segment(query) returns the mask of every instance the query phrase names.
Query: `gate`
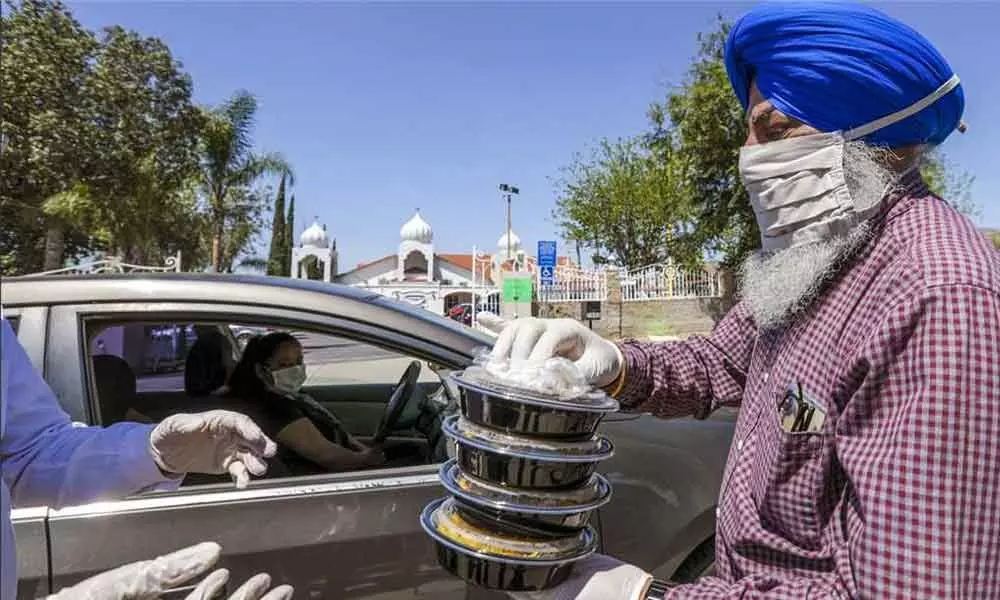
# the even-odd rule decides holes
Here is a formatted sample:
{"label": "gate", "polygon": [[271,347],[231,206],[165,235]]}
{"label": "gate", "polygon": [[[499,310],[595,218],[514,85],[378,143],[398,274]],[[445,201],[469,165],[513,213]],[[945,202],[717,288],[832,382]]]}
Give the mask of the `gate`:
{"label": "gate", "polygon": [[621,298],[624,302],[686,298],[713,298],[722,296],[721,273],[717,270],[702,269],[695,271],[684,270],[668,263],[664,263],[621,272],[620,279]]}
{"label": "gate", "polygon": [[608,272],[602,269],[589,270],[569,265],[560,265],[555,270],[554,284],[542,286],[538,270],[535,271],[535,281],[538,292],[538,301],[543,302],[570,302],[603,301],[608,298]]}
{"label": "gate", "polygon": [[21,277],[34,277],[56,275],[79,275],[108,273],[155,272],[181,272],[181,254],[179,250],[175,255],[167,258],[162,266],[136,265],[124,262],[120,257],[111,257],[59,269],[25,275]]}

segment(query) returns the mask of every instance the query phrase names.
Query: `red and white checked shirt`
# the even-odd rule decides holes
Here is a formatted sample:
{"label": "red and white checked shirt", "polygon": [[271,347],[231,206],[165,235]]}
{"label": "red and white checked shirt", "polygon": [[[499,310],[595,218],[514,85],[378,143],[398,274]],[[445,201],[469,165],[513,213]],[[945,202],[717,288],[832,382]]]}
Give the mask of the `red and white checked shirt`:
{"label": "red and white checked shirt", "polygon": [[[783,332],[759,331],[742,305],[736,305],[710,335],[673,343],[622,343],[627,365],[625,387],[619,397],[624,408],[669,417],[692,415],[702,418],[721,405],[741,406],[720,495],[716,539],[717,576],[676,588],[668,598],[698,599],[749,598],[774,599],[838,598],[983,600],[1000,597],[1000,255],[970,222],[929,192],[919,177],[909,177],[907,192],[890,199],[876,221],[882,228],[870,244],[800,319]],[[786,433],[779,425],[778,403],[792,382],[797,382],[828,410],[821,433]]]}

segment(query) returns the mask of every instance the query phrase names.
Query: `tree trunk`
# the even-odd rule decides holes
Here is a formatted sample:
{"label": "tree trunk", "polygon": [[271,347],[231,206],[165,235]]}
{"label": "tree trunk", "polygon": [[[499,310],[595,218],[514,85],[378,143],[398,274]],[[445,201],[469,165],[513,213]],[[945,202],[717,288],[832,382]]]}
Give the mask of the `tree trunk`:
{"label": "tree trunk", "polygon": [[223,238],[224,232],[222,226],[217,226],[213,235],[212,246],[212,262],[213,272],[218,273],[222,272],[223,254]]}
{"label": "tree trunk", "polygon": [[48,271],[63,268],[65,245],[65,231],[63,225],[57,222],[51,222],[46,231],[43,270]]}

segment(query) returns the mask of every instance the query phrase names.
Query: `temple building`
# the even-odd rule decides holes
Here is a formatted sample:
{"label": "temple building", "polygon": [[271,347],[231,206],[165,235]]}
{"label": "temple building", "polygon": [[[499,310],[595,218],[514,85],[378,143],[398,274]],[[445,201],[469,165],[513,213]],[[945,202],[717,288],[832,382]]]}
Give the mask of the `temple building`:
{"label": "temple building", "polygon": [[[500,272],[513,270],[535,272],[536,257],[526,255],[519,237],[511,230],[509,240],[506,232],[498,239],[493,253],[442,253],[435,248],[433,228],[418,211],[400,228],[398,245],[394,253],[358,265],[352,269],[338,273],[336,242],[328,237],[325,228],[316,222],[301,235],[299,248],[293,249],[292,276],[306,277],[300,267],[307,257],[313,256],[325,267],[323,280],[365,288],[443,315],[456,304],[471,304],[474,297],[478,299],[480,308],[499,313],[500,291]],[[557,257],[560,265],[571,264],[568,257]]]}

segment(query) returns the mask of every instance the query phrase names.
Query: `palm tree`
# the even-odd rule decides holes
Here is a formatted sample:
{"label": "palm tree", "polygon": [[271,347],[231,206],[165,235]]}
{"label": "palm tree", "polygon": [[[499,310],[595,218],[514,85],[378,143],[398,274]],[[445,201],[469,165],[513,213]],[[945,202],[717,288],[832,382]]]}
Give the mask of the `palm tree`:
{"label": "palm tree", "polygon": [[247,195],[233,192],[250,189],[263,175],[286,175],[291,183],[293,178],[291,167],[279,153],[254,153],[252,136],[257,108],[256,98],[248,92],[241,90],[207,115],[207,123],[202,134],[200,185],[207,205],[212,235],[212,267],[217,273],[223,268],[227,219],[234,213],[242,212],[243,208],[232,204]]}

